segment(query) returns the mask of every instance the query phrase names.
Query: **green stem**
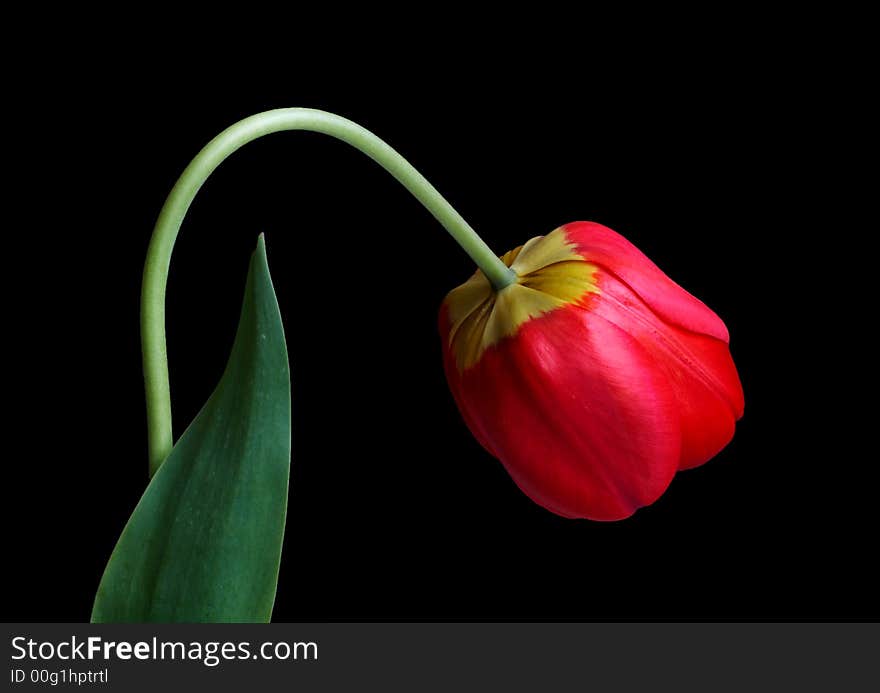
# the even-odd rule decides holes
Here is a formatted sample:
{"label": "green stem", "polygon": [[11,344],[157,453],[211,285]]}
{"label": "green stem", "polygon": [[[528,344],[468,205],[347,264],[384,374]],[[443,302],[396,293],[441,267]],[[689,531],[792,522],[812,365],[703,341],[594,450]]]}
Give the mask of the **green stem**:
{"label": "green stem", "polygon": [[280,131],[303,130],[322,133],[348,143],[374,160],[392,175],[424,205],[475,262],[497,290],[515,282],[515,275],[492,251],[468,224],[423,176],[387,144],[364,128],[340,116],[314,109],[290,108],[269,111],[246,118],[226,129],[205,146],[185,169],[170,193],[158,217],[148,249],[143,278],[141,305],[141,329],[147,411],[150,475],[154,474],[170,452],[173,444],[170,393],[165,332],[165,296],[171,253],[183,219],[199,189],[219,164],[242,146],[264,135]]}

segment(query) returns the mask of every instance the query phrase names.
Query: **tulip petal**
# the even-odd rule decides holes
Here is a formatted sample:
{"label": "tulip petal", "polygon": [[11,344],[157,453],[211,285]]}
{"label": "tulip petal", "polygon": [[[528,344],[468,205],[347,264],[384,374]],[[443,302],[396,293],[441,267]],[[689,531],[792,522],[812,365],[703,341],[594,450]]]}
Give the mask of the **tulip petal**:
{"label": "tulip petal", "polygon": [[695,467],[709,460],[725,447],[734,434],[735,422],[743,414],[743,394],[738,375],[726,343],[713,337],[688,331],[665,322],[625,284],[614,275],[600,270],[597,276],[602,292],[593,303],[592,309],[640,341],[644,348],[654,355],[658,367],[665,372],[678,404],[677,408],[682,428],[681,469]]}
{"label": "tulip petal", "polygon": [[[448,347],[444,344],[444,360],[448,380],[468,426],[484,447],[501,460],[519,487],[537,503],[562,516],[616,521],[655,501],[664,492],[679,465],[680,434],[675,397],[663,372],[657,368],[654,357],[634,338],[604,318],[572,304],[526,322],[515,336],[490,347],[473,367],[460,372]],[[450,318],[441,317],[441,331]]]}
{"label": "tulip petal", "polygon": [[562,227],[570,241],[574,243],[585,260],[603,267],[613,273],[629,286],[658,315],[666,322],[694,332],[711,336],[724,342],[729,342],[729,334],[725,325],[712,310],[673,281],[646,256],[624,237],[607,227],[591,222],[572,222]]}
{"label": "tulip petal", "polygon": [[[738,414],[727,399],[711,388],[705,387],[698,378],[688,377],[688,372],[683,368],[674,374],[674,360],[668,358],[664,363],[670,374],[670,382],[679,402],[679,413],[682,425],[682,448],[679,469],[688,469],[705,463],[719,453],[733,438],[736,420],[742,415],[742,391],[740,387]],[[682,344],[686,343],[689,353],[698,354],[704,369],[711,358],[719,364],[713,371],[727,377],[731,372],[736,379],[736,373],[726,345],[722,342],[712,338],[682,332],[678,337]]]}

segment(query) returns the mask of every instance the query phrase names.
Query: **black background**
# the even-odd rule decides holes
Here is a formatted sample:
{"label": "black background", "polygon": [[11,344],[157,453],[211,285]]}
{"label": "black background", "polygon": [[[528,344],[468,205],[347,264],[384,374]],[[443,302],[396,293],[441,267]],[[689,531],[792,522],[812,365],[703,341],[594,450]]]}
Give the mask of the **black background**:
{"label": "black background", "polygon": [[823,145],[804,142],[799,124],[812,101],[802,89],[811,76],[792,59],[742,61],[739,39],[723,43],[710,36],[626,60],[636,46],[601,47],[564,41],[540,61],[490,54],[463,67],[418,65],[417,80],[390,66],[322,70],[308,62],[267,86],[203,62],[198,69],[118,74],[105,57],[81,66],[57,65],[50,81],[33,80],[18,115],[32,133],[17,174],[7,265],[13,284],[8,340],[22,352],[8,378],[19,386],[10,438],[24,450],[7,457],[6,620],[86,620],[105,561],[146,483],[146,446],[138,329],[140,274],[152,224],[174,180],[202,145],[233,121],[267,108],[297,105],[327,109],[354,119],[384,138],[427,176],[499,254],[569,220],[597,220],[624,234],[725,320],[746,394],[746,413],[730,446],[706,466],[679,475],[659,502],[616,524],[564,520],[533,504],[469,435],[444,384],[435,314],[444,294],[472,273],[470,262],[432,218],[398,184],[360,153],[321,135],[284,132],[246,146],[211,177],[188,214],[173,258],[168,297],[169,354],[176,435],[193,418],[219,378],[233,338],[249,254],[263,231],[288,340],[293,378],[293,457],[289,519],[274,620],[877,619],[874,548],[876,465],[833,432],[842,406],[825,388],[838,378],[814,345],[832,328],[820,302],[829,290],[829,270],[815,260],[811,232],[827,220],[817,206],[828,188],[802,186]]}

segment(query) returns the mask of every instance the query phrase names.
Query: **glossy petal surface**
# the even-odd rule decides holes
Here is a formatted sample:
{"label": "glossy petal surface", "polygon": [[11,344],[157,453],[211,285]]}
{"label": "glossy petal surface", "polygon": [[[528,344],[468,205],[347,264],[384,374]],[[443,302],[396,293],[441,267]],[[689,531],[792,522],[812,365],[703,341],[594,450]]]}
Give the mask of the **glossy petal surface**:
{"label": "glossy petal surface", "polygon": [[589,222],[575,222],[530,241],[501,258],[518,273],[518,282],[496,293],[480,272],[448,295],[441,309],[440,324],[447,380],[464,419],[479,442],[503,463],[517,484],[535,501],[560,515],[601,520],[621,519],[659,498],[677,470],[696,466],[711,458],[729,442],[743,410],[742,388],[728,348],[728,328],[710,309],[671,280],[627,240],[609,228]]}

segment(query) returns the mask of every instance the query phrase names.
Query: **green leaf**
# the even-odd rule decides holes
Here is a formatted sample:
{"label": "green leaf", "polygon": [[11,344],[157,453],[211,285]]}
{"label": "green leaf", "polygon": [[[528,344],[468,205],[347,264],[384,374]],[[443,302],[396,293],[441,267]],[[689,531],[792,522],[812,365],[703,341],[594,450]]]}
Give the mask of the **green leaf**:
{"label": "green leaf", "polygon": [[99,587],[92,614],[92,622],[269,622],[273,610],[285,523],[290,463],[290,386],[288,360],[281,319],[268,268],[262,235],[251,261],[238,330],[228,365],[215,391],[154,476],[128,522],[110,558]]}

